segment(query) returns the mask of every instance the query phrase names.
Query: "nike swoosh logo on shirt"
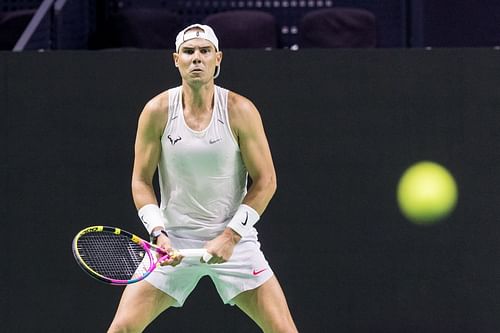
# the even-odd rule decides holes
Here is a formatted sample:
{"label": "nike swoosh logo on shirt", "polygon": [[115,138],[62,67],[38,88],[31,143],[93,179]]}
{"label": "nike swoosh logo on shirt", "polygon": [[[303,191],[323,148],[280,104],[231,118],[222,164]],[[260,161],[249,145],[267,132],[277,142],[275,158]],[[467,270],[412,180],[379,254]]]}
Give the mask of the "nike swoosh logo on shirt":
{"label": "nike swoosh logo on shirt", "polygon": [[211,139],[210,138],[209,143],[212,144],[216,143],[222,140],[222,138],[217,138],[219,139]]}

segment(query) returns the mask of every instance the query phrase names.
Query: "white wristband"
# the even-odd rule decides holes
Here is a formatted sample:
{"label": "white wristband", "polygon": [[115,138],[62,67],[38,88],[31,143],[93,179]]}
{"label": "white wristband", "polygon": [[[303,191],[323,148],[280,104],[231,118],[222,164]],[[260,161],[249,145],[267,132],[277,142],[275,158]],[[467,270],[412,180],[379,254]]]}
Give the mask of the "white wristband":
{"label": "white wristband", "polygon": [[249,234],[254,226],[260,218],[259,214],[251,207],[245,204],[241,204],[233,217],[227,226],[232,229],[236,232],[243,237]]}
{"label": "white wristband", "polygon": [[160,227],[165,228],[164,221],[161,215],[160,210],[158,206],[154,204],[147,204],[138,210],[138,214],[143,224],[147,230],[150,235],[155,227]]}

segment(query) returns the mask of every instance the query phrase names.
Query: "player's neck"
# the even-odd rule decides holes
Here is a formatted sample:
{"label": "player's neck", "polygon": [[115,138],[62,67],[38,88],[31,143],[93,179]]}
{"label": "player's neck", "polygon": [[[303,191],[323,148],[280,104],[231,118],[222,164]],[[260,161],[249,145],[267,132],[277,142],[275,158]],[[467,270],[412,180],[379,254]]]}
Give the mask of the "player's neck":
{"label": "player's neck", "polygon": [[182,91],[183,105],[184,109],[190,112],[194,113],[198,113],[211,112],[212,108],[213,108],[214,92],[215,89],[213,84],[206,84],[208,85],[194,86],[183,85]]}

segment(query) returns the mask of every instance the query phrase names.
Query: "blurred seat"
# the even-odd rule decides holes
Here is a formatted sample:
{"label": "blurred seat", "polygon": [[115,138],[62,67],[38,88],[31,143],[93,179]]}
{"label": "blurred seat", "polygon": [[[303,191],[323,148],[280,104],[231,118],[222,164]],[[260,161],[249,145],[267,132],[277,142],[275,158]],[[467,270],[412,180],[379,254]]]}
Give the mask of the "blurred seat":
{"label": "blurred seat", "polygon": [[349,8],[331,8],[316,10],[306,13],[301,19],[299,23],[299,48],[369,48],[376,47],[376,19],[374,14],[369,11],[363,9]]}
{"label": "blurred seat", "polygon": [[26,9],[28,10],[20,10],[8,12],[0,12],[0,50],[12,50],[20,37],[28,25],[36,11],[36,10]]}
{"label": "blurred seat", "polygon": [[443,47],[452,48],[475,47],[496,47],[500,45],[500,1],[449,1],[437,1],[415,2],[412,8],[411,47]]}
{"label": "blurred seat", "polygon": [[175,49],[175,38],[177,34],[183,27],[182,19],[176,14],[165,9],[151,8],[131,8],[123,10],[116,14],[111,15],[106,22],[103,33],[99,37],[98,48],[128,48],[151,49]]}
{"label": "blurred seat", "polygon": [[255,10],[236,10],[222,12],[206,16],[202,23],[211,26],[214,30],[219,39],[222,50],[226,48],[264,48],[268,49],[277,48],[278,44],[277,29],[277,25],[274,16],[269,13]]}

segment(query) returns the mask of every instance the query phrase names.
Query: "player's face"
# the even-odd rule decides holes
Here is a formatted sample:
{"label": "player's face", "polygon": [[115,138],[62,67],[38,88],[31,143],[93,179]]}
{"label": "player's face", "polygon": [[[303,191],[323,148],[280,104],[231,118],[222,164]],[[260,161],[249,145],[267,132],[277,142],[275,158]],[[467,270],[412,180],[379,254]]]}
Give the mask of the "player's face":
{"label": "player's face", "polygon": [[181,46],[178,53],[174,53],[174,60],[176,67],[178,67],[182,79],[189,82],[196,81],[206,82],[212,80],[215,72],[215,68],[219,65],[222,57],[222,53],[216,51],[214,45],[210,42],[204,39],[195,38],[184,42]]}

